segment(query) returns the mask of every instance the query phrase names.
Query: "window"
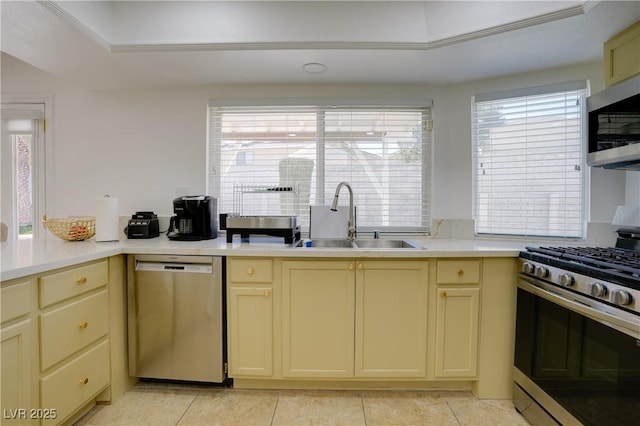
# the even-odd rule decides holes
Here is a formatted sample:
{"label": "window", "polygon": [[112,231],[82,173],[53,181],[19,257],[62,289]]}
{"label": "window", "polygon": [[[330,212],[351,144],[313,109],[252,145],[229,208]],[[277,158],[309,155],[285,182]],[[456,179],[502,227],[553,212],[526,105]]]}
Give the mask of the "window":
{"label": "window", "polygon": [[15,239],[31,238],[38,233],[36,218],[39,217],[38,208],[38,178],[43,178],[43,174],[39,169],[42,165],[38,158],[39,154],[43,149],[43,136],[39,125],[42,121],[44,113],[44,105],[38,104],[2,104],[2,221],[8,225],[8,238]]}
{"label": "window", "polygon": [[[219,212],[247,215],[299,215],[304,230],[308,230],[310,205],[330,205],[337,186],[341,181],[348,181],[354,189],[354,203],[357,207],[357,224],[360,231],[374,230],[397,232],[429,232],[429,175],[431,120],[430,109],[423,107],[243,107],[211,106],[209,117],[209,151],[208,192],[219,199]],[[340,205],[349,204],[347,191],[340,196]]]}
{"label": "window", "polygon": [[475,205],[476,233],[481,234],[500,234],[580,238],[584,237],[585,217],[583,139],[584,104],[586,82],[550,87],[524,90],[519,93],[501,93],[477,96],[474,102],[472,119],[475,175]]}

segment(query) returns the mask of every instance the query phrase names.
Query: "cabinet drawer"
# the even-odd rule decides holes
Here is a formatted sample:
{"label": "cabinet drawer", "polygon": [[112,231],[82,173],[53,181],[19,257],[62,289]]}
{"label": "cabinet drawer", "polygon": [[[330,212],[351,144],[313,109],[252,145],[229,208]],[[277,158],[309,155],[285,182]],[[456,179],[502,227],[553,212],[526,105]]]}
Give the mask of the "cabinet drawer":
{"label": "cabinet drawer", "polygon": [[104,260],[99,262],[44,276],[39,279],[39,302],[41,308],[51,305],[58,302],[84,293],[104,285],[108,284],[108,261]]}
{"label": "cabinet drawer", "polygon": [[107,291],[104,290],[96,294],[69,304],[40,316],[40,332],[41,366],[42,372],[46,369],[85,346],[108,333],[108,300]]}
{"label": "cabinet drawer", "polygon": [[450,261],[438,261],[437,266],[437,284],[461,284],[480,283],[480,262],[477,260],[452,260]]}
{"label": "cabinet drawer", "polygon": [[8,321],[29,313],[30,309],[31,296],[31,288],[34,284],[30,281],[27,281],[3,287],[0,291],[0,296],[1,308],[0,312],[1,322]]}
{"label": "cabinet drawer", "polygon": [[228,265],[229,282],[272,282],[273,278],[273,271],[272,260],[268,259],[230,259]]}
{"label": "cabinet drawer", "polygon": [[57,419],[50,423],[59,423],[87,402],[109,384],[110,370],[109,347],[109,341],[106,340],[48,375],[43,377],[40,382],[41,398],[41,408],[57,408]]}

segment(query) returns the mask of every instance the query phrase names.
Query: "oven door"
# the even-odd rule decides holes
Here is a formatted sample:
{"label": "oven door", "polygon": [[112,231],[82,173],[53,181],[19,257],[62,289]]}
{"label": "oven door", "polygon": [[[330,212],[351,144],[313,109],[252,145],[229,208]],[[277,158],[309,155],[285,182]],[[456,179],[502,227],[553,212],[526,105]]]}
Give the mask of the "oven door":
{"label": "oven door", "polygon": [[[637,318],[623,311],[617,316],[615,307],[603,312],[593,308],[589,299],[566,290],[558,289],[528,277],[521,277],[518,282],[514,379],[515,383],[514,404],[533,424],[549,424],[550,418],[543,419],[546,412],[562,424],[609,425],[633,424],[637,422],[640,405],[640,326]],[[529,418],[526,411],[543,416]]]}

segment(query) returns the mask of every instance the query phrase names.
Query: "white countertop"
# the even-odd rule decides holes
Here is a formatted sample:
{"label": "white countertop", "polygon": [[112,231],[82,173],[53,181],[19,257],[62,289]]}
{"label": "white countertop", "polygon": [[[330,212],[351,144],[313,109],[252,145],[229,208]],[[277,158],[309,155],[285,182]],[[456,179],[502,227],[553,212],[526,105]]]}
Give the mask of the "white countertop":
{"label": "white countertop", "polygon": [[40,241],[26,240],[0,243],[0,255],[1,261],[0,280],[4,281],[119,254],[166,254],[189,255],[238,256],[298,257],[345,257],[358,258],[373,257],[396,258],[473,257],[517,257],[519,253],[527,244],[526,242],[509,242],[489,240],[464,240],[454,239],[408,238],[423,245],[423,249],[364,249],[336,248],[298,248],[283,243],[281,238],[252,238],[249,243],[235,239],[233,243],[227,244],[224,236],[211,240],[190,242],[184,241],[170,241],[164,235],[156,238],[136,240],[122,240],[118,242],[96,242],[93,238],[87,241],[75,242],[62,241],[51,235],[47,235],[45,239]]}

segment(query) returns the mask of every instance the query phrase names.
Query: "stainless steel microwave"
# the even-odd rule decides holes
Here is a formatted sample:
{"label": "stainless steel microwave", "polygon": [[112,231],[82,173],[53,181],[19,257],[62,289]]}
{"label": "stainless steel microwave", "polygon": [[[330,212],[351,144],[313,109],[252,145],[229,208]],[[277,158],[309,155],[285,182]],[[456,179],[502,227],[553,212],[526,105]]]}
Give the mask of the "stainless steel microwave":
{"label": "stainless steel microwave", "polygon": [[588,138],[587,165],[612,169],[640,170],[640,74],[591,96],[587,98],[588,126]]}

